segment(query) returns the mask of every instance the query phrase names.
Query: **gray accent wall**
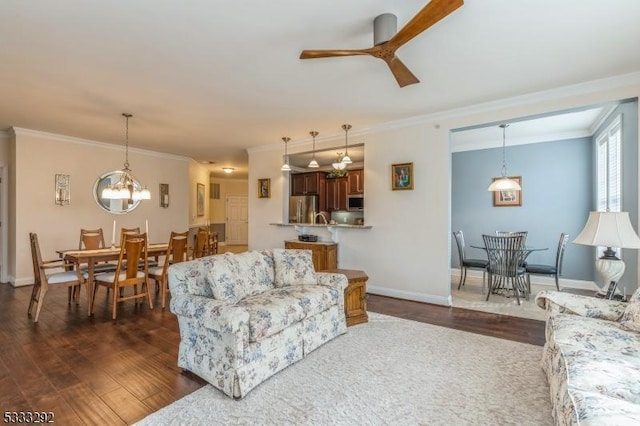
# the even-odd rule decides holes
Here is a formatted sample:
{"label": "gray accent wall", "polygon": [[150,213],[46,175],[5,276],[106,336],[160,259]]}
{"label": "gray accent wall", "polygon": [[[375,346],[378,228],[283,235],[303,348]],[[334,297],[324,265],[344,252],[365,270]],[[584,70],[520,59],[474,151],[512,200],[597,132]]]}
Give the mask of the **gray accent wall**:
{"label": "gray accent wall", "polygon": [[[570,234],[563,265],[563,278],[590,281],[594,279],[594,257],[592,248],[577,245],[570,242],[583,228],[593,204],[593,193],[594,155],[592,137],[513,146],[506,149],[509,176],[522,176],[522,207],[493,207],[493,194],[487,190],[492,178],[499,176],[502,163],[502,148],[460,152],[452,153],[452,231],[463,230],[467,246],[467,256],[474,258],[487,258],[483,250],[470,248],[470,244],[483,246],[482,234],[494,234],[496,230],[511,231],[528,231],[527,245],[538,247],[548,247],[547,251],[533,252],[526,261],[530,263],[554,264],[559,236],[563,232]],[[455,240],[452,239],[452,267],[459,267],[459,262]]]}

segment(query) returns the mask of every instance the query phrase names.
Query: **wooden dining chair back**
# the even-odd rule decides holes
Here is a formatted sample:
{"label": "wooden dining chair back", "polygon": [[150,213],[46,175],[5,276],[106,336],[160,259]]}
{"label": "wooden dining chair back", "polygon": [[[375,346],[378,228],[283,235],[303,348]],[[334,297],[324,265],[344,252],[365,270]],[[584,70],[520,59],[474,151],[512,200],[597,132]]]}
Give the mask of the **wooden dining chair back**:
{"label": "wooden dining chair back", "polygon": [[561,277],[564,254],[568,241],[569,235],[565,233],[561,233],[558,243],[555,260],[555,264],[551,265],[545,264],[527,264],[525,268],[526,272],[527,286],[529,290],[531,285],[530,278],[530,274],[539,275],[554,276],[557,291],[560,291],[559,284],[559,277]]}
{"label": "wooden dining chair back", "polygon": [[524,280],[525,269],[521,264],[523,260],[524,253],[523,249],[524,245],[523,239],[526,238],[522,235],[511,235],[507,236],[489,235],[484,234],[483,238],[489,262],[488,271],[489,290],[487,294],[486,300],[488,300],[491,293],[499,291],[509,291],[508,284],[516,297],[518,304],[520,304],[520,294],[526,295],[526,284]]}
{"label": "wooden dining chair back", "polygon": [[199,258],[211,255],[211,246],[210,233],[208,229],[209,228],[201,227],[200,226],[194,235],[193,254],[193,259]]}
{"label": "wooden dining chair back", "polygon": [[466,257],[464,235],[461,229],[460,231],[454,231],[453,235],[457,245],[460,265],[460,279],[458,287],[458,291],[465,283],[468,269],[477,269],[483,271],[483,290],[484,292],[485,276],[489,261],[486,259],[475,259]]}
{"label": "wooden dining chair back", "polygon": [[[118,303],[125,300],[147,298],[150,310],[153,306],[150,289],[148,285],[147,234],[142,234],[123,234],[123,239],[120,250],[116,271],[97,276],[93,297],[94,301],[98,286],[104,286],[113,290],[112,295],[112,319],[116,320]],[[127,294],[126,289],[133,287],[133,294]],[[142,290],[138,293],[138,284]],[[120,289],[124,290],[122,293]]]}
{"label": "wooden dining chair back", "polygon": [[168,267],[172,264],[183,262],[187,260],[189,251],[188,238],[189,232],[188,231],[181,233],[171,232],[166,254],[165,256],[163,266],[149,267],[149,278],[156,281],[156,288],[160,287],[161,297],[161,307],[164,309],[166,305],[166,297],[168,290],[168,280],[167,276],[168,272]]}
{"label": "wooden dining chair back", "polygon": [[97,229],[80,229],[80,238],[78,248],[80,250],[84,249],[91,250],[105,248],[105,242],[102,227]]}
{"label": "wooden dining chair back", "polygon": [[138,227],[134,228],[121,228],[120,237],[120,245],[122,246],[124,239],[126,235],[136,235],[140,234],[140,229],[141,228]]}
{"label": "wooden dining chair back", "polygon": [[[65,263],[62,259],[44,261],[42,258],[38,238],[36,233],[30,233],[30,242],[34,275],[34,283],[28,309],[28,316],[31,317],[35,305],[36,309],[34,322],[38,322],[41,310],[46,294],[50,288],[64,288],[77,290],[69,293],[68,304],[72,299],[78,304],[81,285],[85,284],[85,280],[76,268],[69,270],[69,265]],[[62,269],[59,272],[47,274],[46,271],[52,269]]]}

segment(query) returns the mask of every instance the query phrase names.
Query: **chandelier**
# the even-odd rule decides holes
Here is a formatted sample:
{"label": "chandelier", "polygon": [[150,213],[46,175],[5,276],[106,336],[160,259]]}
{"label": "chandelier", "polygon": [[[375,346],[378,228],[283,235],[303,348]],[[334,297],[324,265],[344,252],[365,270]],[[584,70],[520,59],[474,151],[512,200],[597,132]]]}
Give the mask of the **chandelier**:
{"label": "chandelier", "polygon": [[129,128],[128,123],[133,114],[123,113],[122,114],[125,118],[125,158],[124,167],[118,181],[114,184],[110,184],[105,187],[102,192],[102,198],[107,199],[134,200],[132,201],[151,199],[150,191],[144,186],[141,187],[132,174],[132,172],[129,168],[128,156],[129,134],[128,130]]}

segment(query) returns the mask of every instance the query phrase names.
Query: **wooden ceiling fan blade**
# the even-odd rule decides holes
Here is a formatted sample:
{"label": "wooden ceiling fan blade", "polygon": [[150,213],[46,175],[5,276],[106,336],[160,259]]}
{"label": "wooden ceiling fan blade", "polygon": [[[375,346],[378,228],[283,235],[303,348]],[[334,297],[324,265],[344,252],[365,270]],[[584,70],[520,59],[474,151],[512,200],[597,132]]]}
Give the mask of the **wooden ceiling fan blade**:
{"label": "wooden ceiling fan blade", "polygon": [[464,4],[464,0],[432,0],[421,10],[399,31],[389,40],[388,44],[393,45],[396,49],[409,41],[453,12]]}
{"label": "wooden ceiling fan blade", "polygon": [[364,55],[369,55],[371,49],[355,49],[353,50],[303,50],[300,55],[300,59],[309,59],[318,58],[337,57],[349,56]]}
{"label": "wooden ceiling fan blade", "polygon": [[419,81],[417,78],[406,66],[398,57],[394,55],[389,61],[385,61],[388,65],[391,71],[394,76],[400,87],[404,87],[408,85],[419,83]]}

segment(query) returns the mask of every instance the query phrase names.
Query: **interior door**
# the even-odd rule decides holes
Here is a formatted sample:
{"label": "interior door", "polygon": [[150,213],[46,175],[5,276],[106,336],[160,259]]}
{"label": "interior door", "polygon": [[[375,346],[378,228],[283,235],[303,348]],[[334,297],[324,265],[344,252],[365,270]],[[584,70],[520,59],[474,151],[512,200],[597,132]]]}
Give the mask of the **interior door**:
{"label": "interior door", "polygon": [[247,196],[228,196],[226,200],[226,233],[225,243],[231,245],[244,245],[248,244],[248,200]]}

